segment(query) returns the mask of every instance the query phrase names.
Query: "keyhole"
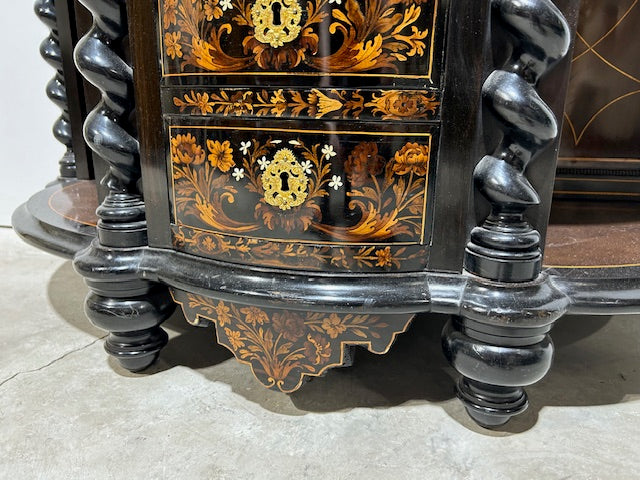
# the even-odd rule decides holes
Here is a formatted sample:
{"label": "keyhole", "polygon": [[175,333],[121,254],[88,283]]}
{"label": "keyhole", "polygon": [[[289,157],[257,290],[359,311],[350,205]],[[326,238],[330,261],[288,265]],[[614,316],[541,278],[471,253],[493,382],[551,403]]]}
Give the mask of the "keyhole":
{"label": "keyhole", "polygon": [[280,174],[281,182],[281,191],[285,192],[289,191],[289,187],[288,183],[289,175],[287,172],[283,172]]}
{"label": "keyhole", "polygon": [[273,16],[272,18],[272,22],[274,26],[280,26],[282,22],[281,21],[281,13],[282,5],[278,2],[276,2],[272,4],[272,12]]}

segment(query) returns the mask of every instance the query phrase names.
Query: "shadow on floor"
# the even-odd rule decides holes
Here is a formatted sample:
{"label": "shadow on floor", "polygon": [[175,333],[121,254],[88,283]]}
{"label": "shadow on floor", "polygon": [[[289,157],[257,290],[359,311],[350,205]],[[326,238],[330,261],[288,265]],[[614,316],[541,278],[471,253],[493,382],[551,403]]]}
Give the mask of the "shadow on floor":
{"label": "shadow on floor", "polygon": [[[172,333],[169,343],[163,350],[159,362],[144,374],[151,374],[179,366],[197,370],[207,379],[227,384],[237,394],[268,409],[282,414],[299,415],[309,412],[330,412],[361,407],[391,407],[413,401],[441,402],[447,413],[461,423],[471,425],[457,402],[447,402],[454,397],[453,389],[455,374],[441,354],[440,332],[446,320],[445,316],[421,315],[417,317],[407,334],[401,335],[389,353],[383,356],[375,355],[358,346],[354,367],[330,370],[324,377],[312,379],[298,391],[289,395],[264,389],[253,377],[248,366],[229,360],[233,356],[227,349],[215,343],[215,330],[211,328],[196,328],[187,324],[181,313],[177,312],[163,326]],[[555,361],[551,371],[540,383],[528,388],[531,406],[527,413],[511,421],[503,430],[506,434],[524,431],[535,425],[540,410],[546,406],[586,406],[616,404],[640,394],[640,350],[639,346],[640,324],[635,317],[581,317],[564,317],[558,321],[552,333],[556,347]],[[104,333],[89,324],[81,310],[86,288],[69,263],[65,263],[52,277],[48,291],[51,303],[62,318],[72,325],[97,337]],[[135,377],[111,361],[110,366],[120,374]]]}
{"label": "shadow on floor", "polygon": [[97,338],[102,337],[106,332],[93,326],[87,318],[84,312],[84,301],[87,294],[87,288],[81,276],[75,272],[70,261],[62,264],[54,273],[49,281],[47,288],[47,293],[49,301],[53,308],[63,320],[77,329],[87,333]]}

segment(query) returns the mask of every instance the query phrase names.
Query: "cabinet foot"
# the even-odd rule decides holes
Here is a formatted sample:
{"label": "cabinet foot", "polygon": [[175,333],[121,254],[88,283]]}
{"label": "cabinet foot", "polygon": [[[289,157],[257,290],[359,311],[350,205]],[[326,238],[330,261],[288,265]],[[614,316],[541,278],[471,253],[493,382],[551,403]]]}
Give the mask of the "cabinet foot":
{"label": "cabinet foot", "polygon": [[456,386],[456,392],[459,399],[464,403],[467,413],[480,425],[486,428],[498,427],[507,423],[511,418],[525,411],[529,405],[526,393],[522,387],[507,387],[485,384],[461,376]]}
{"label": "cabinet foot", "polygon": [[528,400],[524,387],[535,383],[544,377],[550,368],[553,355],[553,345],[550,338],[547,334],[551,326],[536,328],[512,328],[483,325],[469,320],[457,318],[448,322],[443,331],[442,339],[444,352],[450,363],[462,376],[456,386],[457,395],[464,404],[468,413],[479,425],[490,428],[503,425],[511,418],[524,412],[528,406]]}
{"label": "cabinet foot", "polygon": [[155,327],[154,328],[142,331],[121,333],[111,333],[108,337],[104,346],[107,353],[117,359],[122,367],[132,372],[139,372],[151,366],[158,359],[160,351],[168,342],[168,335],[161,327]]}
{"label": "cabinet foot", "polygon": [[89,248],[82,251],[74,258],[74,267],[84,278],[90,290],[85,302],[85,313],[93,325],[109,332],[104,349],[126,369],[135,372],[143,370],[155,362],[161,349],[167,344],[168,338],[167,333],[159,327],[175,311],[175,305],[166,287],[149,281],[139,279],[137,267],[142,249],[119,249],[104,247],[96,239]]}
{"label": "cabinet foot", "polygon": [[124,293],[119,293],[117,297],[108,297],[98,294],[97,290],[108,291],[109,283],[87,281],[92,291],[86,299],[86,313],[92,323],[99,328],[110,332],[105,343],[105,350],[112,356],[126,369],[133,372],[144,370],[155,362],[161,349],[168,343],[168,335],[159,325],[173,313],[175,306],[166,288],[155,285],[150,290],[147,282],[137,280],[137,287],[148,292],[140,294],[140,289],[136,293],[132,282],[127,285],[138,295],[134,297],[126,297]]}

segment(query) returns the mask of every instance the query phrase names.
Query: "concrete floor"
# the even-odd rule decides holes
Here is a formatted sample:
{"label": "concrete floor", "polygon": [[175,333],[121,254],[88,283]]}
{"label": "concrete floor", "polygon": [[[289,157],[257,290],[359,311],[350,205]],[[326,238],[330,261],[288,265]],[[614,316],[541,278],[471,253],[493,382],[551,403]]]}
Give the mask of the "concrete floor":
{"label": "concrete floor", "polygon": [[156,367],[144,374],[129,374],[108,358],[102,347],[104,333],[92,327],[85,318],[81,306],[86,288],[69,263],[23,244],[10,229],[0,229],[0,268],[3,312],[0,318],[0,479],[89,479],[129,478],[162,479],[542,479],[640,479],[640,317],[577,317],[561,319],[554,331],[556,358],[552,373],[529,390],[531,409],[500,432],[483,430],[473,424],[452,394],[453,373],[440,354],[439,334],[444,318],[420,317],[407,335],[402,336],[388,355],[381,357],[360,350],[353,368],[331,371],[326,377],[313,380],[297,393],[288,396],[263,389],[244,366],[234,361],[226,349],[215,344],[213,330],[192,328],[177,314],[165,324],[171,338]]}

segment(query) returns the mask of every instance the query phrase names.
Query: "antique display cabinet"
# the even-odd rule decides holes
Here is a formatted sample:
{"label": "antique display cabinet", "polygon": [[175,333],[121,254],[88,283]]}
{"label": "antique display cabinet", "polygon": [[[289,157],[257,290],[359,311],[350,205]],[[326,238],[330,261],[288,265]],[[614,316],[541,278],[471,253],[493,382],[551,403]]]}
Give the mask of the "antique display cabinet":
{"label": "antique display cabinet", "polygon": [[[36,196],[15,213],[13,226],[29,242],[71,258],[90,289],[85,311],[94,324],[110,332],[104,347],[127,369],[138,372],[154,362],[168,338],[161,325],[178,304],[191,324],[215,328],[218,339],[267,387],[290,393],[333,367],[351,364],[355,345],[383,355],[420,311],[451,315],[441,337],[445,355],[461,376],[456,388],[470,415],[483,426],[499,426],[528,407],[524,388],[540,380],[551,367],[553,348],[549,333],[555,321],[566,313],[631,313],[639,311],[637,266],[630,259],[598,266],[572,251],[556,250],[554,268],[542,268],[564,103],[579,3],[574,0],[240,0],[80,0],[93,16],[93,25],[75,45],[75,64],[64,63],[65,74],[79,71],[88,82],[77,95],[96,87],[102,97],[83,120],[84,138],[94,159],[109,166],[99,189],[92,180],[60,180],[56,195]],[[101,198],[94,218],[91,205]]]}

